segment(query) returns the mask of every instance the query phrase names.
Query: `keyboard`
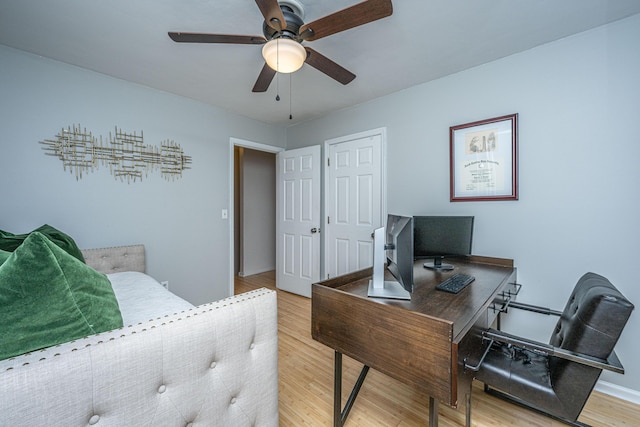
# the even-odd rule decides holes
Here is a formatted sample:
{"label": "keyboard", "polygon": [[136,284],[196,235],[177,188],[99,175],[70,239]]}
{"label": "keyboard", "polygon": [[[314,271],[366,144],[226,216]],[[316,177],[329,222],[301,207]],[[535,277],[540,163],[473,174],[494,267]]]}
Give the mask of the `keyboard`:
{"label": "keyboard", "polygon": [[447,292],[456,294],[463,290],[465,287],[475,280],[474,276],[459,273],[452,276],[448,278],[436,286],[436,289]]}

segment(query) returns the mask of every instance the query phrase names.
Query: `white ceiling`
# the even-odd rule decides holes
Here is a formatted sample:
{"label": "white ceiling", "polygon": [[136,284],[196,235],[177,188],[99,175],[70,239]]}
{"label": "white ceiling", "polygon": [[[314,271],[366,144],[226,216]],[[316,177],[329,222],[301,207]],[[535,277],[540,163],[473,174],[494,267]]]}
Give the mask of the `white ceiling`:
{"label": "white ceiling", "polygon": [[[0,43],[8,46],[154,88],[202,101],[264,122],[285,125],[308,119],[463,70],[635,14],[640,13],[640,0],[393,0],[393,16],[306,44],[357,75],[353,83],[343,86],[308,65],[292,75],[277,75],[267,92],[260,94],[250,92],[263,64],[260,45],[178,44],[169,39],[167,31],[222,33],[261,36],[263,18],[254,0],[0,0]],[[306,23],[359,2],[359,0],[297,0],[304,6]],[[294,120],[289,120],[290,101]],[[274,100],[279,91],[281,101]]]}

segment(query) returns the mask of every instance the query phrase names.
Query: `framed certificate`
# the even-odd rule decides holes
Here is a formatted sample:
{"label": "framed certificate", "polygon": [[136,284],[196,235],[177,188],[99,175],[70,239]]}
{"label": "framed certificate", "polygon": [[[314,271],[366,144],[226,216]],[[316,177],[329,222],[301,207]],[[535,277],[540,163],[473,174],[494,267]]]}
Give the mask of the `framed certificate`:
{"label": "framed certificate", "polygon": [[504,116],[451,127],[450,128],[450,202],[468,201],[518,200],[517,173],[517,114]]}

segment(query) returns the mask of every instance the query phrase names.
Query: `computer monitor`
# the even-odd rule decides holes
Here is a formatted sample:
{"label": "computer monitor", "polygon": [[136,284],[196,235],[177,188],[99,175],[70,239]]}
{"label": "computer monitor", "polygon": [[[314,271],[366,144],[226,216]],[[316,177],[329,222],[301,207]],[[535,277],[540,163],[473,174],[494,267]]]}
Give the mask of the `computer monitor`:
{"label": "computer monitor", "polygon": [[471,255],[473,235],[474,216],[414,216],[414,257],[419,258],[432,258],[433,261],[425,263],[424,267],[439,270],[452,270],[454,265],[442,263],[444,257],[458,257]]}
{"label": "computer monitor", "polygon": [[[413,239],[413,217],[397,215],[388,215],[386,228],[379,228],[374,231],[374,271],[373,278],[370,282],[368,296],[373,297],[404,299],[410,300],[413,289],[414,248]],[[384,269],[385,263],[396,281],[384,281]]]}

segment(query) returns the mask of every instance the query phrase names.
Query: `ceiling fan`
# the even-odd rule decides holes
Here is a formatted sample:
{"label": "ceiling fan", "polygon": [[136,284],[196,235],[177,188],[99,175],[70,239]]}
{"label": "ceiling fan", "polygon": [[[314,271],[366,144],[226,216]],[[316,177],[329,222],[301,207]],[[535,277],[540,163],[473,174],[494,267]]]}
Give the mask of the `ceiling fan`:
{"label": "ceiling fan", "polygon": [[264,18],[263,27],[263,36],[235,35],[179,32],[168,32],[169,37],[174,41],[181,43],[214,43],[263,45],[263,55],[265,63],[252,90],[254,92],[265,92],[277,72],[294,72],[306,63],[344,85],[349,83],[357,76],[346,69],[314,50],[306,46],[302,46],[302,42],[309,42],[383,18],[390,16],[393,10],[391,0],[367,0],[306,24],[303,20],[304,15],[302,7],[297,0],[255,0]]}

